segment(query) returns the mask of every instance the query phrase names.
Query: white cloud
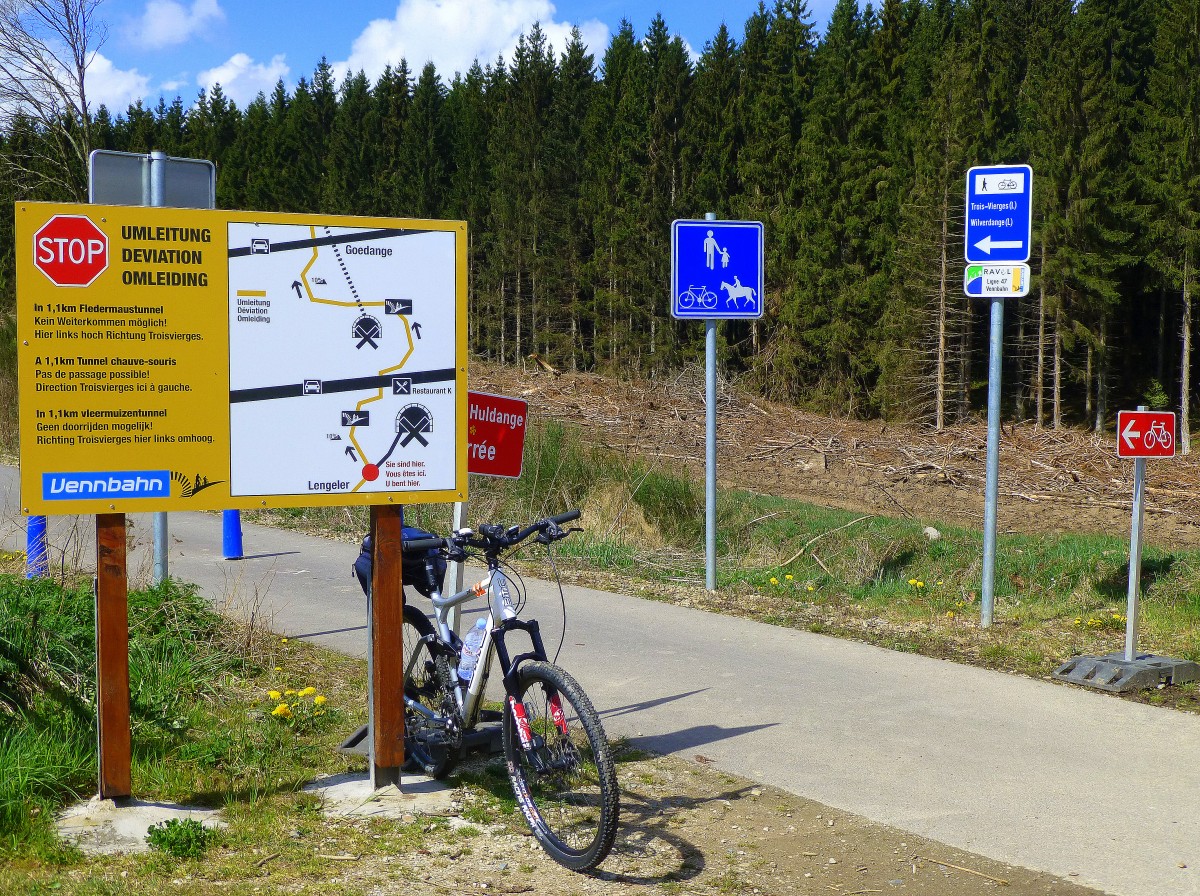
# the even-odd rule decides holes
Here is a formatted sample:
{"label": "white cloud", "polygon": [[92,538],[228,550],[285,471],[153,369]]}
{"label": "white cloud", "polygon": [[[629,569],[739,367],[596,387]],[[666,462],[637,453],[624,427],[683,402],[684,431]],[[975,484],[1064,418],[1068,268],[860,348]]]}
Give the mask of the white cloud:
{"label": "white cloud", "polygon": [[273,56],[269,63],[257,63],[246,53],[237,53],[221,65],[199,73],[197,80],[200,86],[207,89],[219,83],[222,91],[240,107],[245,108],[261,92],[269,96],[280,79],[286,80],[290,70],[283,53]]}
{"label": "white cloud", "polygon": [[129,40],[139,47],[149,49],[160,49],[185,43],[201,32],[211,23],[222,21],[226,18],[218,0],[193,0],[190,7],[176,0],[149,0],[142,15],[127,28],[126,33]]}
{"label": "white cloud", "polygon": [[90,103],[93,109],[105,104],[114,115],[122,113],[136,100],[145,98],[149,93],[149,77],[139,73],[136,68],[127,70],[117,69],[109,59],[97,52],[87,69],[85,83]]}
{"label": "white cloud", "polygon": [[[476,58],[483,64],[493,63],[499,54],[509,59],[519,37],[538,21],[557,55],[566,47],[573,23],[555,21],[555,6],[548,0],[401,0],[393,18],[372,20],[354,42],[349,58],[332,66],[339,82],[348,72],[364,70],[370,78],[378,78],[386,65],[394,65],[404,57],[412,70],[418,70],[431,60],[444,80],[449,80],[456,72],[465,73]],[[578,24],[584,41],[595,55],[602,54],[608,39],[608,28],[603,22],[592,19]]]}

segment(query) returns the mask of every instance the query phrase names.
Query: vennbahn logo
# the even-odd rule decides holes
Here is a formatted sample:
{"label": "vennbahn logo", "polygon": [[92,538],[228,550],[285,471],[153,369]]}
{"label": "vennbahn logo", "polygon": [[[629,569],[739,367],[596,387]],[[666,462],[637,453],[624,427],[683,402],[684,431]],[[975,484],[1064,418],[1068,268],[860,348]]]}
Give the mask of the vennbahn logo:
{"label": "vennbahn logo", "polygon": [[59,472],[43,473],[43,500],[61,500],[87,498],[103,499],[114,498],[164,498],[170,496],[170,470],[143,470],[139,471],[94,472]]}

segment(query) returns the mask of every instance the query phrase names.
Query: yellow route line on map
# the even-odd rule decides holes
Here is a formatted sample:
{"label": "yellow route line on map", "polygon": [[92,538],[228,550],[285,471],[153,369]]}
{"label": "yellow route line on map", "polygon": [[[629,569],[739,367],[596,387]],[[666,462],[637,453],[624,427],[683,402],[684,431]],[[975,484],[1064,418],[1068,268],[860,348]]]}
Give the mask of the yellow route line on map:
{"label": "yellow route line on map", "polygon": [[[311,258],[302,271],[301,280],[310,302],[341,307],[382,307],[386,302],[350,302],[320,298],[314,295],[309,284],[308,274],[318,258],[318,249],[314,244]],[[405,327],[409,348],[401,361],[392,367],[379,371],[380,376],[402,369],[415,349],[410,326],[406,317],[401,317]],[[365,453],[357,440],[355,431],[358,426],[352,426],[348,435],[362,462],[367,463]],[[360,401],[356,406],[356,410],[362,410],[365,405],[383,398],[383,388],[379,387],[376,396]],[[350,492],[356,492],[365,485],[366,481],[362,478]],[[315,225],[310,225],[310,235],[314,240],[317,238]],[[246,293],[264,295],[264,291],[260,293]]]}
{"label": "yellow route line on map", "polygon": [[[398,364],[380,371],[380,376],[395,372],[404,368],[411,354],[415,351],[415,347],[410,326],[407,317],[400,316],[400,320],[404,323],[409,346],[408,350]],[[384,387],[380,386],[375,396],[360,401],[356,406],[356,410],[361,410],[368,404],[382,399]],[[365,453],[357,440],[355,431],[357,427],[350,427],[349,438],[365,464]],[[357,491],[365,484],[365,480],[360,479],[359,483],[351,490],[352,493]]]}

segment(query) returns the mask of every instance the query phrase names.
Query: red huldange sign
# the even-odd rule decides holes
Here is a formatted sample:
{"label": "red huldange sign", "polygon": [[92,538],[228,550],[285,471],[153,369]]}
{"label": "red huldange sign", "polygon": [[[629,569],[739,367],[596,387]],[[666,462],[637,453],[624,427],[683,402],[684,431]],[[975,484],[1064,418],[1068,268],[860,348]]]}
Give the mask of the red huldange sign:
{"label": "red huldange sign", "polygon": [[1118,456],[1122,458],[1152,458],[1175,457],[1175,414],[1171,412],[1149,411],[1119,411],[1117,423],[1117,436]]}
{"label": "red huldange sign", "polygon": [[468,392],[468,472],[500,477],[517,478],[521,475],[528,404],[522,400],[484,393]]}

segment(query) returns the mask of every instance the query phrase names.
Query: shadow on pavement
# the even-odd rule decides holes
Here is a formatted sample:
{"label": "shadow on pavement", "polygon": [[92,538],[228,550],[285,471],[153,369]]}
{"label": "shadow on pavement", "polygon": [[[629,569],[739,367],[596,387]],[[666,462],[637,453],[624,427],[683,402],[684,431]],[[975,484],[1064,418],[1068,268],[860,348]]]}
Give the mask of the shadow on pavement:
{"label": "shadow on pavement", "polygon": [[679,694],[612,708],[600,711],[600,715],[604,718],[615,717],[656,707],[705,692],[708,688],[704,688]]}
{"label": "shadow on pavement", "polygon": [[690,728],[658,735],[640,736],[629,739],[631,746],[656,753],[667,754],[676,753],[741,735],[777,726],[779,723],[771,723],[727,728],[715,725],[701,725]]}

